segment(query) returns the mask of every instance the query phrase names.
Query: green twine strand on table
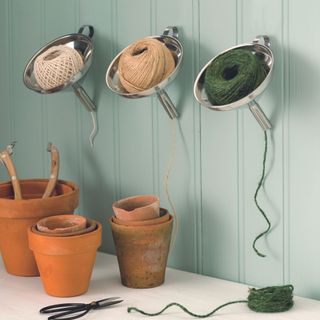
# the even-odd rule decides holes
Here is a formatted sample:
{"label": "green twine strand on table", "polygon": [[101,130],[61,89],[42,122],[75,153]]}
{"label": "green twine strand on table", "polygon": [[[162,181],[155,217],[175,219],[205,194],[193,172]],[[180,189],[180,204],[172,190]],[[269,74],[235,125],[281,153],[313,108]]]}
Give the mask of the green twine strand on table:
{"label": "green twine strand on table", "polygon": [[178,303],[171,303],[169,304],[160,311],[155,313],[148,313],[141,310],[137,308],[133,307],[129,307],[127,310],[128,314],[129,313],[133,311],[136,311],[144,315],[149,316],[157,316],[161,314],[167,309],[173,306],[176,306],[183,310],[183,311],[191,316],[199,318],[204,318],[209,317],[215,313],[215,312],[224,307],[228,305],[240,303],[245,303],[249,301],[245,300],[239,300],[237,301],[229,302],[222,305],[221,305],[209,313],[207,314],[202,315],[196,314],[190,311],[185,307],[182,305]]}
{"label": "green twine strand on table", "polygon": [[271,227],[271,224],[263,209],[260,206],[257,201],[257,197],[260,189],[262,186],[265,176],[266,159],[268,146],[267,136],[267,132],[265,130],[264,132],[265,146],[263,158],[263,167],[262,174],[255,193],[254,196],[254,201],[258,209],[262,215],[265,219],[268,225],[267,229],[258,235],[254,240],[252,245],[254,250],[257,254],[257,255],[261,257],[265,257],[267,256],[263,254],[259,252],[259,251],[256,247],[256,243],[258,239],[262,237],[268,233]]}
{"label": "green twine strand on table", "polygon": [[249,50],[240,48],[228,51],[215,59],[207,68],[205,75],[204,87],[210,102],[214,105],[225,105],[236,101],[248,95],[258,87],[266,77],[268,73],[268,68],[263,60]]}
{"label": "green twine strand on table", "polygon": [[163,313],[164,311],[173,306],[176,306],[183,310],[186,313],[194,317],[199,318],[205,318],[211,316],[219,310],[229,305],[240,303],[247,303],[250,309],[256,312],[281,312],[289,310],[293,305],[293,293],[294,287],[291,285],[284,286],[278,286],[268,287],[260,289],[249,289],[249,293],[248,300],[239,300],[230,302],[223,304],[216,308],[212,311],[206,314],[196,314],[190,311],[185,307],[178,303],[171,303],[166,306],[158,312],[154,313],[149,313],[137,308],[133,307],[129,307],[127,310],[128,313],[135,311],[147,316],[157,316]]}

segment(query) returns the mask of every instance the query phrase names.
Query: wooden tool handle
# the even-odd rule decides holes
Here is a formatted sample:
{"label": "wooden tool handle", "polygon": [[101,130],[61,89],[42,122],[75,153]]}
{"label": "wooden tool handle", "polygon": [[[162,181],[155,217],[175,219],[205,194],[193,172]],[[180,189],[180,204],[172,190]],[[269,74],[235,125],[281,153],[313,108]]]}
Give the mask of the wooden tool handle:
{"label": "wooden tool handle", "polygon": [[59,156],[59,152],[57,148],[53,145],[51,147],[50,153],[51,151],[51,172],[48,184],[47,185],[46,189],[42,197],[43,198],[47,198],[51,196],[56,186],[57,180],[58,182],[59,168],[59,161],[60,163]]}
{"label": "wooden tool handle", "polygon": [[1,159],[6,167],[9,175],[10,176],[14,192],[14,199],[22,199],[22,195],[19,181],[17,175],[15,167],[11,158],[7,150],[4,151],[3,150],[0,154]]}

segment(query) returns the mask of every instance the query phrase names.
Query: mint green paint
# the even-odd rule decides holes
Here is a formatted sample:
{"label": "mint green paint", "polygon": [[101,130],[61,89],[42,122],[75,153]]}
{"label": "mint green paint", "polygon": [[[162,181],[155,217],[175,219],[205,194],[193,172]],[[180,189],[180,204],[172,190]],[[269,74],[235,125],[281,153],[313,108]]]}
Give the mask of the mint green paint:
{"label": "mint green paint", "polygon": [[[320,259],[318,255],[318,215],[320,149],[318,143],[319,129],[319,62],[318,19],[319,3],[315,0],[304,2],[296,0],[138,0],[68,0],[0,0],[1,49],[0,54],[0,140],[1,148],[13,140],[19,140],[14,157],[20,177],[46,177],[49,172],[50,159],[46,151],[48,140],[58,145],[62,156],[61,178],[77,181],[81,188],[81,204],[78,212],[100,220],[104,226],[103,251],[114,252],[110,228],[105,221],[112,215],[111,203],[119,198],[142,193],[160,194],[162,206],[169,207],[163,187],[163,178],[170,151],[170,121],[155,97],[131,101],[114,95],[104,86],[106,68],[116,53],[136,39],[152,34],[160,34],[167,25],[178,25],[185,51],[183,68],[176,80],[167,90],[180,114],[177,141],[177,156],[169,187],[179,215],[179,232],[170,259],[170,265],[178,268],[259,286],[293,283],[298,294],[320,299]],[[238,43],[251,41],[256,34],[270,34],[276,61],[275,71],[271,85],[259,101],[273,125],[268,163],[269,174],[259,200],[270,216],[274,229],[265,241],[260,242],[260,249],[269,255],[265,260],[257,257],[251,248],[252,240],[264,227],[264,222],[253,203],[253,194],[260,175],[263,145],[263,133],[247,109],[222,113],[200,108],[193,97],[193,82],[201,66],[218,52]],[[100,129],[93,153],[89,147],[88,138],[91,128],[91,121],[88,113],[71,92],[42,96],[32,92],[23,86],[22,73],[27,60],[41,45],[60,35],[75,32],[81,24],[92,24],[95,28],[95,56],[92,67],[84,83],[84,87],[97,104]],[[7,179],[5,169],[0,168],[0,179]]]}

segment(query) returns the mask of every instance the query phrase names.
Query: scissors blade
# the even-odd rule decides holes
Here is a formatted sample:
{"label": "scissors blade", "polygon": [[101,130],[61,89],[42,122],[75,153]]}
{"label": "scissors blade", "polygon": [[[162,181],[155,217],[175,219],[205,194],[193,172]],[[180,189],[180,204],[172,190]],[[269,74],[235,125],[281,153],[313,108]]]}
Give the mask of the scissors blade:
{"label": "scissors blade", "polygon": [[121,298],[117,297],[112,297],[110,298],[104,299],[97,301],[96,300],[96,305],[97,307],[95,308],[101,308],[109,306],[120,303],[124,300],[117,300]]}

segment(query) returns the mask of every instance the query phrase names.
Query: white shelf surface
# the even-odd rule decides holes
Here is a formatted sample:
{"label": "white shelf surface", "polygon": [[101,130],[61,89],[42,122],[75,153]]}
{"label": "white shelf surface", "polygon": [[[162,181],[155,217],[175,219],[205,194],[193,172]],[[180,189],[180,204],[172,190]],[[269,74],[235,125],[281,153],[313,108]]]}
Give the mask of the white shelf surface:
{"label": "white shelf surface", "polygon": [[[235,300],[245,300],[248,295],[248,286],[245,285],[168,268],[166,274],[166,282],[160,287],[149,289],[130,289],[121,285],[116,257],[102,253],[98,253],[92,278],[88,292],[81,296],[69,298],[60,298],[48,296],[44,291],[39,277],[18,277],[7,274],[2,264],[0,264],[0,320],[28,320],[47,319],[46,315],[39,314],[39,309],[48,305],[67,302],[81,302],[88,303],[92,301],[114,296],[121,297],[125,302],[112,307],[91,311],[81,319],[93,320],[97,319],[119,319],[124,320],[151,319],[138,313],[127,313],[127,307],[134,306],[150,312],[157,312],[170,302],[180,302],[195,313],[207,313],[223,303]],[[320,320],[320,301],[296,297],[294,299],[295,305],[289,312],[269,314],[252,312],[245,304],[232,305],[223,309],[208,319],[227,320],[272,320]],[[161,320],[174,319],[195,319],[184,313],[177,307],[173,307],[160,316],[152,318]]]}

